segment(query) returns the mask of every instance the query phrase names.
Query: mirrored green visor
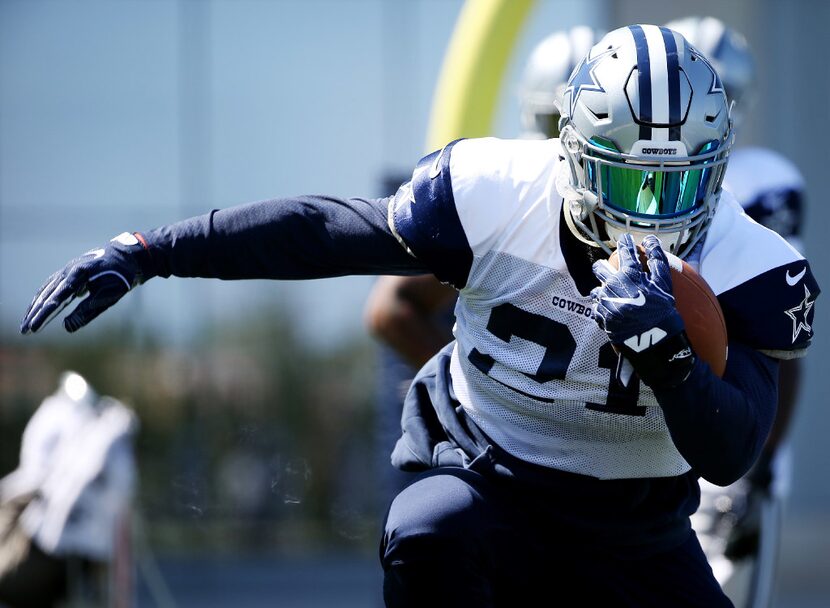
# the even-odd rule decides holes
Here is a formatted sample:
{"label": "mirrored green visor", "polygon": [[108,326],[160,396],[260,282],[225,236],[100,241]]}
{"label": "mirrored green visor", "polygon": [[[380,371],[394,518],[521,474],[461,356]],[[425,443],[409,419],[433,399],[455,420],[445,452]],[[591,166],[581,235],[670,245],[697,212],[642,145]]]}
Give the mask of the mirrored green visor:
{"label": "mirrored green visor", "polygon": [[[684,165],[693,168],[685,169],[683,165],[672,165],[668,164],[648,166],[623,163],[596,153],[586,162],[586,172],[590,187],[606,205],[631,214],[650,218],[675,216],[688,213],[703,205],[707,195],[717,187],[721,172],[721,164],[714,155],[700,162]],[[702,155],[717,150],[717,142],[709,142],[697,154]],[[591,140],[593,144],[610,150],[608,143]]]}

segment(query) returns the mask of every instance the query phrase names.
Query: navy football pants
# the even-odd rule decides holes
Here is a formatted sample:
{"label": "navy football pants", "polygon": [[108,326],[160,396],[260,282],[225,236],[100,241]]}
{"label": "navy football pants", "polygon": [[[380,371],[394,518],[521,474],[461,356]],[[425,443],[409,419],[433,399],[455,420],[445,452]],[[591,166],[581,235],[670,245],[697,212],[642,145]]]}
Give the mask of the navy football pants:
{"label": "navy football pants", "polygon": [[525,495],[503,491],[506,486],[492,482],[473,470],[451,467],[432,470],[420,476],[393,500],[387,517],[380,552],[384,573],[384,597],[387,607],[512,607],[530,606],[699,607],[713,608],[732,606],[717,584],[693,531],[684,543],[671,550],[645,556],[608,551],[602,542],[586,542],[587,535],[575,533],[551,520],[543,504]]}

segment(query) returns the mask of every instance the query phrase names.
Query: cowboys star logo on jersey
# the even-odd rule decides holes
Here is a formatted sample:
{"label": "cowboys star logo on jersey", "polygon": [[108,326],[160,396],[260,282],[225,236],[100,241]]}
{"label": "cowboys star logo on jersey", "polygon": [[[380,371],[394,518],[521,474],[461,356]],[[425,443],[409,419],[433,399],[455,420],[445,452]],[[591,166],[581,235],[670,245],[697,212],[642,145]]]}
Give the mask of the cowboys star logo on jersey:
{"label": "cowboys star logo on jersey", "polygon": [[805,296],[803,301],[797,306],[785,311],[785,314],[792,319],[793,325],[792,342],[795,343],[798,336],[802,329],[808,334],[812,334],[812,328],[807,318],[814,304],[815,299],[811,294],[805,284],[804,289]]}

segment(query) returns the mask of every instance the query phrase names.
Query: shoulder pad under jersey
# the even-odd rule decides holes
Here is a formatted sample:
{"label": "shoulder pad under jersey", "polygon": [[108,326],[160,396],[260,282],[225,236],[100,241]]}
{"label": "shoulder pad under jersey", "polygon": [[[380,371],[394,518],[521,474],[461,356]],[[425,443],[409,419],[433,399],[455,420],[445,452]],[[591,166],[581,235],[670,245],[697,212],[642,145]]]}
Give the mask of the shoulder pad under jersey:
{"label": "shoulder pad under jersey", "polygon": [[546,187],[558,146],[551,141],[505,140],[494,138],[458,140],[423,158],[416,167],[411,182],[400,189],[390,208],[390,223],[394,232],[412,254],[427,265],[439,279],[460,289],[465,287],[474,256],[482,256],[497,245],[507,226],[519,221],[521,208],[530,193]]}

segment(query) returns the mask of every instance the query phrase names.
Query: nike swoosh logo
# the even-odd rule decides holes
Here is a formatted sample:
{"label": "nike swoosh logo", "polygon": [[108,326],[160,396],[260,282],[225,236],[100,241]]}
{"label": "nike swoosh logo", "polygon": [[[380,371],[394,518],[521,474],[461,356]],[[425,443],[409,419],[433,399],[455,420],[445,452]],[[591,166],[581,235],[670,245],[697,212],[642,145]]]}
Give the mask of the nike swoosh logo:
{"label": "nike swoosh logo", "polygon": [[806,266],[799,273],[794,276],[790,275],[789,268],[786,272],[786,281],[789,286],[795,286],[801,279],[805,275],[806,271]]}
{"label": "nike swoosh logo", "polygon": [[635,298],[630,298],[608,297],[602,298],[606,301],[619,304],[629,304],[635,306],[642,306],[646,300],[644,294],[640,291]]}
{"label": "nike swoosh logo", "polygon": [[433,179],[438,176],[441,172],[441,166],[442,158],[447,146],[443,147],[439,154],[431,166],[428,175],[429,179]]}

